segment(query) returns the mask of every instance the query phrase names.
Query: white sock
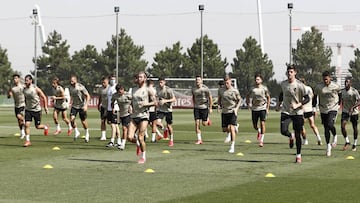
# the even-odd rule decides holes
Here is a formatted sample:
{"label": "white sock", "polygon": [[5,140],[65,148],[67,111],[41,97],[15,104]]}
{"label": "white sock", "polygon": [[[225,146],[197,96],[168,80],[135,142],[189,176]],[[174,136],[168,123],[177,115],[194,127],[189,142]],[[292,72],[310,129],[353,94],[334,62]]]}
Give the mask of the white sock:
{"label": "white sock", "polygon": [[152,133],[152,141],[155,141],[156,137],[155,139],[156,133]]}
{"label": "white sock", "polygon": [[301,154],[296,154],[297,159],[298,158],[301,158]]}
{"label": "white sock", "polygon": [[327,144],[327,150],[331,150],[332,147],[331,144]]}
{"label": "white sock", "polygon": [[345,138],[345,142],[347,143],[350,143],[348,136]]}
{"label": "white sock", "polygon": [[26,135],[25,138],[26,141],[30,141],[30,135]]}
{"label": "white sock", "polygon": [[337,135],[334,135],[333,140],[334,143],[337,143]]}
{"label": "white sock", "polygon": [[88,134],[89,134],[89,129],[85,129],[85,133]]}
{"label": "white sock", "polygon": [[198,140],[202,140],[201,134],[199,132],[197,135]]}
{"label": "white sock", "polygon": [[25,131],[22,127],[21,131],[21,135],[24,135],[25,133]]}
{"label": "white sock", "polygon": [[173,135],[170,135],[170,141],[173,141]]}
{"label": "white sock", "polygon": [[235,146],[235,141],[232,141],[231,144],[231,148],[234,148]]}
{"label": "white sock", "polygon": [[321,141],[321,138],[319,134],[317,135],[316,136],[318,141]]}
{"label": "white sock", "polygon": [[136,143],[137,144],[135,145],[140,146],[140,143],[137,138]]}
{"label": "white sock", "polygon": [[265,141],[264,140],[264,134],[261,134],[261,142]]}
{"label": "white sock", "polygon": [[117,144],[120,145],[121,145],[122,141],[121,142],[121,138],[117,138]]}
{"label": "white sock", "polygon": [[101,135],[102,137],[106,137],[106,131],[101,131]]}
{"label": "white sock", "polygon": [[111,138],[110,141],[110,142],[114,143],[115,138]]}
{"label": "white sock", "polygon": [[126,144],[126,139],[122,139],[122,146],[125,146]]}
{"label": "white sock", "polygon": [[60,131],[61,129],[60,124],[56,124],[56,130]]}
{"label": "white sock", "polygon": [[75,130],[76,134],[80,134],[80,133],[77,127],[75,127]]}
{"label": "white sock", "polygon": [[354,140],[354,144],[356,147],[357,143],[357,139]]}
{"label": "white sock", "polygon": [[146,159],[146,151],[142,152],[142,158],[145,159]]}
{"label": "white sock", "polygon": [[48,127],[49,126],[45,125],[44,129],[48,129]]}
{"label": "white sock", "polygon": [[72,129],[71,123],[68,124],[68,129]]}
{"label": "white sock", "polygon": [[258,128],[258,132],[261,133],[261,128]]}

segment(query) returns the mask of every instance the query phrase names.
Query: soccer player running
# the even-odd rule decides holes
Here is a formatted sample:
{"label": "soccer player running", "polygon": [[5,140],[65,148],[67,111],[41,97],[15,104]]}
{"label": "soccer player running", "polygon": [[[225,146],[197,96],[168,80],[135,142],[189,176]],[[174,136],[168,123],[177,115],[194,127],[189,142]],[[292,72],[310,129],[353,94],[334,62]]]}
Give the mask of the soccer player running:
{"label": "soccer player running", "polygon": [[286,74],[288,79],[282,82],[281,83],[281,90],[276,110],[280,110],[280,107],[282,103],[281,118],[281,123],[280,127],[281,131],[281,134],[289,138],[289,147],[293,149],[294,141],[294,136],[289,130],[289,125],[291,121],[295,132],[296,146],[296,163],[301,163],[302,159],[301,154],[301,149],[302,145],[301,138],[301,132],[303,128],[304,123],[302,106],[310,101],[309,97],[306,93],[305,88],[303,83],[296,79],[296,75],[297,73],[295,65],[288,65]]}
{"label": "soccer player running", "polygon": [[104,77],[101,79],[102,85],[99,90],[99,97],[98,104],[97,106],[100,113],[101,123],[100,130],[101,128],[101,135],[100,139],[101,141],[105,141],[107,139],[106,134],[107,114],[108,100],[107,96],[109,87],[109,82],[108,77]]}
{"label": "soccer player running", "polygon": [[32,121],[33,117],[34,119],[36,129],[44,129],[44,135],[47,136],[48,134],[48,126],[46,125],[42,125],[41,122],[41,98],[44,103],[44,109],[46,114],[48,113],[47,100],[47,98],[41,89],[33,84],[33,79],[31,75],[26,75],[25,78],[25,86],[23,90],[23,92],[25,99],[25,142],[23,146],[26,147],[31,146],[30,137],[30,125]]}
{"label": "soccer player running", "polygon": [[194,113],[195,126],[195,130],[197,137],[197,141],[198,142],[194,143],[198,145],[203,143],[202,138],[202,136],[200,128],[200,123],[201,121],[203,126],[210,125],[211,123],[210,119],[209,118],[209,113],[212,113],[212,96],[210,92],[208,87],[205,85],[203,83],[201,76],[196,76],[195,82],[197,86],[192,88],[192,98],[194,106],[193,115]]}
{"label": "soccer player running", "polygon": [[[151,106],[150,108],[149,106],[149,122],[151,129],[152,135],[151,142],[156,142],[156,140],[159,140],[163,138],[163,137],[157,127],[159,126],[159,127],[163,128],[163,124],[162,126],[161,122],[157,122],[156,108],[155,106]],[[149,89],[149,90],[153,91],[153,93],[156,97],[156,90],[154,86],[154,82],[152,79],[148,79],[147,81],[147,85]],[[146,133],[146,138],[147,136],[147,130]],[[159,136],[156,136],[157,135]]]}
{"label": "soccer player running", "polygon": [[[138,141],[139,145],[137,148],[137,155],[141,156],[138,162],[140,164],[144,164],[146,161],[146,144],[144,138],[148,123],[149,120],[148,107],[156,105],[156,101],[154,93],[147,87],[146,82],[147,77],[144,71],[138,73],[136,82],[137,86],[132,89],[132,104],[131,102],[133,113],[132,111],[128,132],[128,140],[132,142]],[[138,133],[137,137],[135,137],[136,130]]]}
{"label": "soccer player running", "polygon": [[161,123],[162,119],[165,118],[166,122],[166,127],[168,131],[169,137],[169,144],[168,144],[171,148],[174,144],[174,136],[172,124],[173,124],[172,105],[172,103],[176,101],[176,99],[175,95],[173,91],[170,87],[166,86],[166,83],[165,78],[161,77],[159,79],[159,87],[157,90],[157,97],[159,101],[157,110],[156,114],[157,118],[157,122],[155,123]]}
{"label": "soccer player running", "polygon": [[53,119],[56,126],[56,130],[54,134],[55,135],[57,135],[61,133],[61,128],[58,119],[58,114],[61,113],[62,118],[68,127],[67,135],[70,136],[72,132],[72,129],[70,121],[67,117],[66,113],[67,107],[68,109],[68,104],[66,100],[64,88],[59,84],[60,82],[59,78],[55,77],[52,81],[53,93],[54,96],[51,97],[54,103]]}
{"label": "soccer player running", "polygon": [[[259,144],[260,147],[263,147],[264,140],[266,128],[265,124],[266,120],[266,115],[268,114],[270,105],[270,94],[268,88],[262,84],[263,80],[261,74],[256,74],[254,78],[255,80],[255,86],[251,88],[250,92],[247,94],[246,99],[246,103],[249,108],[251,108],[252,114],[252,120],[253,128],[258,132],[257,137]],[[260,129],[258,126],[258,122],[260,119]]]}
{"label": "soccer player running", "polygon": [[90,95],[84,85],[78,83],[77,76],[73,75],[72,75],[70,79],[70,83],[71,85],[69,89],[70,94],[72,101],[72,105],[70,115],[70,119],[72,127],[75,131],[74,140],[76,140],[80,135],[75,119],[77,115],[78,113],[83,127],[85,131],[85,142],[88,143],[90,138],[87,120],[87,112],[88,104],[90,100]]}
{"label": "soccer player running", "polygon": [[25,136],[24,116],[25,102],[25,98],[23,92],[24,86],[25,85],[21,83],[19,74],[14,74],[13,77],[13,86],[8,92],[8,98],[13,97],[14,102],[15,106],[14,111],[15,111],[15,115],[17,119],[19,128],[20,130],[20,139],[23,139]]}
{"label": "soccer player running", "polygon": [[[312,106],[312,102],[309,102],[303,105],[304,114],[304,117],[305,121],[308,120],[309,124],[313,131],[317,139],[317,143],[318,145],[322,145],[322,143],[319,131],[316,125],[315,124],[314,116],[316,112],[316,107],[314,107]],[[306,93],[309,97],[310,101],[313,101],[314,97],[314,94],[312,89],[310,86],[306,85],[306,82],[304,78],[301,78],[300,81],[305,85],[305,89]],[[303,138],[303,143],[304,145],[308,145],[308,141],[307,139],[305,127],[303,127],[303,129],[301,133]]]}
{"label": "soccer player running", "polygon": [[[114,75],[110,75],[112,76],[109,76],[109,86],[107,92],[107,114],[106,112],[107,118],[106,118],[109,125],[110,123],[111,129],[111,138],[115,138],[115,136],[119,136],[117,137],[120,138],[118,122],[117,117],[117,115],[113,113],[113,111],[116,112],[119,110],[117,103],[116,102],[113,106],[112,103],[112,97],[115,92],[116,94],[116,78]],[[110,141],[106,147],[113,147],[115,143]],[[121,144],[122,143],[117,143],[117,145]],[[117,140],[120,141],[120,139]]]}
{"label": "soccer player running", "polygon": [[[113,94],[111,102],[112,106],[116,105],[114,104],[116,103],[119,107],[119,111],[116,111],[113,107],[113,113],[118,117],[119,117],[121,125],[122,125],[122,137],[120,141],[118,139],[118,149],[123,150],[125,149],[126,142],[128,130],[129,125],[131,120],[130,113],[131,111],[132,113],[131,102],[132,98],[131,94],[127,93],[122,85],[118,84],[116,85],[116,89],[117,93]],[[110,141],[114,142],[114,138]]]}
{"label": "soccer player running", "polygon": [[230,148],[228,152],[230,153],[234,153],[235,151],[235,144],[236,136],[235,127],[237,124],[237,116],[239,108],[241,104],[241,97],[238,90],[233,87],[231,83],[231,79],[228,75],[224,79],[225,84],[225,88],[218,96],[218,100],[220,107],[222,110],[221,116],[222,126],[223,132],[231,133],[231,144]]}
{"label": "soccer player running", "polygon": [[[318,97],[319,101],[319,111],[320,109],[322,123],[324,127],[325,138],[327,145],[326,156],[331,156],[331,151],[333,147],[336,147],[337,141],[337,137],[335,125],[334,126],[341,99],[341,91],[340,86],[331,80],[330,73],[329,71],[324,71],[322,74],[323,82],[317,85],[315,89],[315,94],[314,98]],[[333,142],[334,143],[330,144],[330,131],[333,136]],[[316,103],[314,101],[314,106]]]}
{"label": "soccer player running", "polygon": [[352,88],[352,83],[350,78],[346,78],[345,81],[345,89],[342,89],[341,92],[342,97],[341,98],[342,109],[341,124],[341,129],[343,136],[345,140],[345,144],[343,148],[343,150],[347,150],[348,149],[350,145],[350,141],[347,135],[346,125],[350,118],[350,120],[351,124],[352,122],[353,132],[354,142],[352,147],[352,151],[356,151],[357,140],[358,134],[358,116],[359,112],[358,107],[360,104],[360,96],[358,90],[353,87]]}

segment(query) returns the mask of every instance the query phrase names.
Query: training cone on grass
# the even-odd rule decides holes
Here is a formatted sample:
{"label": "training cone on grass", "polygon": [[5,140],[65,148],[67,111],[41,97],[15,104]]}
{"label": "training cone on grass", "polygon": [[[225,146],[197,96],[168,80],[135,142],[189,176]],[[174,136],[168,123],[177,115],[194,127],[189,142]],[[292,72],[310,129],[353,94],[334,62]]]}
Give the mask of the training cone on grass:
{"label": "training cone on grass", "polygon": [[356,159],[352,156],[347,156],[346,159],[349,160],[353,160]]}
{"label": "training cone on grass", "polygon": [[163,150],[162,153],[165,154],[169,154],[171,152],[168,150]]}
{"label": "training cone on grass", "polygon": [[251,143],[251,141],[249,140],[245,140],[245,143]]}
{"label": "training cone on grass", "polygon": [[56,146],[51,149],[55,151],[56,151],[60,150],[60,148]]}
{"label": "training cone on grass", "polygon": [[20,135],[20,133],[15,133],[14,136],[19,137]]}
{"label": "training cone on grass", "polygon": [[85,139],[85,135],[84,135],[80,137],[83,139]]}
{"label": "training cone on grass", "polygon": [[143,172],[148,173],[153,173],[156,172],[152,169],[147,169]]}
{"label": "training cone on grass", "polygon": [[47,165],[43,166],[44,169],[52,169],[54,167],[49,164],[45,164]]}
{"label": "training cone on grass", "polygon": [[235,155],[239,156],[243,156],[245,155],[241,152],[240,152]]}
{"label": "training cone on grass", "polygon": [[275,175],[271,173],[268,173],[264,176],[267,178],[271,178],[275,177]]}

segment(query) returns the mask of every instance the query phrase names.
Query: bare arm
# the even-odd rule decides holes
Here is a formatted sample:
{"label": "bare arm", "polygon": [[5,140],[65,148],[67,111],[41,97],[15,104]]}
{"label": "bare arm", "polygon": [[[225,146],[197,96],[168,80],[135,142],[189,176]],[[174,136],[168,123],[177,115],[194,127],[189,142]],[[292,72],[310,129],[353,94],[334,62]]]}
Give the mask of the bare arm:
{"label": "bare arm", "polygon": [[37,87],[36,90],[36,91],[38,95],[44,102],[44,109],[47,115],[48,111],[48,105],[47,98],[41,89]]}

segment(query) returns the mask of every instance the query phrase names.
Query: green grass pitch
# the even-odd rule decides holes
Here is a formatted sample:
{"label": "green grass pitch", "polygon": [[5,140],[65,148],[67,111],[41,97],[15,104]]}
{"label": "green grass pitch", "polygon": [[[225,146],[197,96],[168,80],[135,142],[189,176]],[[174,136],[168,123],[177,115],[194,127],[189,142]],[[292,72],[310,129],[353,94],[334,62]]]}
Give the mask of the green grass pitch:
{"label": "green grass pitch", "polygon": [[[167,202],[359,202],[358,197],[360,173],[359,167],[360,158],[357,152],[341,150],[344,143],[339,126],[340,115],[336,124],[338,135],[338,146],[334,149],[331,157],[325,157],[325,145],[317,146],[315,137],[307,123],[305,125],[308,133],[309,145],[303,147],[302,157],[303,163],[295,164],[295,149],[288,149],[288,139],[279,134],[279,113],[271,110],[267,122],[267,131],[264,148],[257,147],[256,132],[251,125],[251,113],[247,110],[240,110],[238,119],[240,126],[236,142],[236,150],[234,154],[228,154],[229,144],[223,144],[225,136],[220,127],[220,114],[216,112],[211,113],[212,126],[202,127],[204,144],[195,146],[196,137],[194,130],[192,110],[175,110],[174,116],[175,146],[170,148],[164,140],[154,143],[147,143],[147,162],[143,165],[138,164],[134,144],[128,143],[125,151],[120,151],[115,148],[109,149],[105,147],[108,141],[100,141],[100,128],[99,114],[94,108],[89,111],[88,118],[90,129],[90,142],[86,144],[82,138],[74,142],[72,137],[67,137],[65,123],[61,122],[63,134],[53,136],[54,126],[51,114],[43,116],[42,123],[50,124],[50,136],[44,137],[41,130],[36,130],[32,123],[31,132],[32,147],[22,148],[23,141],[13,134],[19,132],[13,112],[13,108],[2,107],[0,115],[0,180],[1,184],[0,202]],[[324,143],[323,129],[318,118],[317,123]],[[348,130],[351,142],[353,141],[351,126],[349,123]],[[276,177],[270,178],[264,176],[270,172]],[[52,165],[52,169],[43,169],[46,164]],[[149,169],[153,169],[154,173],[145,173]],[[352,160],[345,159],[350,156],[355,158]],[[111,133],[108,126],[108,138]],[[61,150],[52,150],[57,146]],[[168,150],[168,155],[162,152]],[[236,155],[241,152],[243,156]],[[84,131],[80,128],[82,135]]]}

